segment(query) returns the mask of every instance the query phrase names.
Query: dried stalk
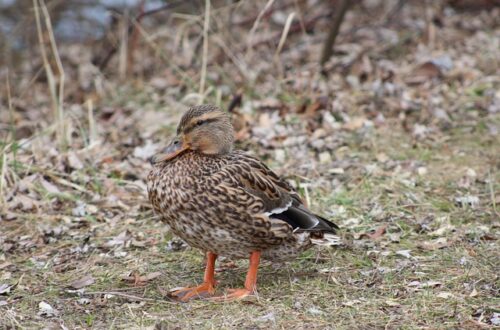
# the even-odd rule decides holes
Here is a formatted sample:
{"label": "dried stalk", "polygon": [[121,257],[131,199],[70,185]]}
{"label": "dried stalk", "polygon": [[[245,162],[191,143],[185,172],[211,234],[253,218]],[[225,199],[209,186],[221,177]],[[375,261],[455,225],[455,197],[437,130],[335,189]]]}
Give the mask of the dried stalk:
{"label": "dried stalk", "polygon": [[202,64],[200,80],[200,86],[199,90],[200,98],[200,104],[203,103],[204,97],[207,70],[208,52],[208,32],[210,21],[210,0],[205,0],[205,13],[204,17],[203,36],[203,49]]}
{"label": "dried stalk", "polygon": [[[43,63],[47,77],[56,124],[56,136],[59,143],[59,147],[64,149],[67,145],[67,138],[64,112],[63,108],[65,75],[55,40],[49,13],[44,1],[42,0],[33,0],[37,31]],[[54,72],[50,64],[47,53],[43,36],[43,30],[41,22],[39,6],[40,7],[44,17],[45,24],[49,38],[52,53],[58,70],[59,80],[59,85],[57,84]]]}
{"label": "dried stalk", "polygon": [[325,41],[321,57],[320,62],[321,67],[323,68],[325,63],[329,60],[332,55],[334,51],[334,46],[341,24],[343,21],[346,13],[351,3],[351,0],[340,0],[337,8],[335,11],[334,15],[326,41]]}

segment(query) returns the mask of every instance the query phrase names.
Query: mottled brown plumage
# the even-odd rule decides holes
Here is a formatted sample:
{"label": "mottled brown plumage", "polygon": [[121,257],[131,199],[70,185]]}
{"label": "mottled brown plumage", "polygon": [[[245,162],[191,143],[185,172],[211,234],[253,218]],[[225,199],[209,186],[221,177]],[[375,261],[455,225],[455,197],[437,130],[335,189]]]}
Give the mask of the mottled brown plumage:
{"label": "mottled brown plumage", "polygon": [[168,224],[173,232],[192,246],[210,253],[203,286],[182,290],[173,294],[184,301],[199,295],[212,295],[214,282],[209,270],[218,254],[232,258],[251,258],[251,267],[244,290],[229,295],[229,299],[243,297],[255,291],[256,271],[259,257],[274,260],[290,259],[311,246],[314,241],[318,243],[335,240],[336,225],[310,212],[302,203],[300,198],[290,185],[280,178],[259,160],[241,151],[233,150],[233,130],[228,116],[214,106],[205,105],[191,108],[182,118],[177,129],[177,136],[164,151],[152,157],[153,168],[148,177],[148,193],[155,212]]}

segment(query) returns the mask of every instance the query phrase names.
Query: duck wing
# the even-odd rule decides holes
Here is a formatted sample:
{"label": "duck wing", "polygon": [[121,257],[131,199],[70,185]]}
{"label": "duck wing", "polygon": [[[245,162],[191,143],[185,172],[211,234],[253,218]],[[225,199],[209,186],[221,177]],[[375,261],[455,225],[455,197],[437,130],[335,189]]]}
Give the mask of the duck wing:
{"label": "duck wing", "polygon": [[231,188],[239,190],[238,194],[249,195],[253,197],[254,203],[248,210],[255,215],[265,215],[270,223],[270,230],[277,236],[281,236],[288,235],[294,232],[304,232],[335,233],[338,228],[338,226],[326,219],[311,212],[303,203],[300,197],[294,189],[286,182],[259,160],[240,151],[236,151],[231,154],[231,158],[227,165],[222,169],[227,174],[225,182],[229,183]]}

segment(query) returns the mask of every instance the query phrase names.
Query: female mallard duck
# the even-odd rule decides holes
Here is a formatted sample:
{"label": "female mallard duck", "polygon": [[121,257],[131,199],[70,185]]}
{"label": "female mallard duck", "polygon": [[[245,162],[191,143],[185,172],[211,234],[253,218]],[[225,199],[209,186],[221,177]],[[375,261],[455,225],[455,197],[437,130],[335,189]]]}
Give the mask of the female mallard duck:
{"label": "female mallard duck", "polygon": [[291,259],[315,243],[319,244],[336,240],[335,232],[338,227],[331,222],[310,212],[290,185],[280,178],[259,160],[241,151],[233,150],[234,133],[229,116],[215,106],[203,105],[191,108],[184,114],[177,128],[177,136],[166,149],[150,158],[153,168],[148,177],[148,195],[155,211],[170,227],[172,231],[190,245],[207,253],[204,282],[199,286],[177,290],[170,294],[173,298],[184,301],[194,298],[213,296],[215,291],[214,266],[218,255],[234,258],[251,258],[244,288],[230,291],[227,295],[211,298],[215,300],[231,300],[243,298],[256,292],[257,271],[260,257],[272,260],[282,260]]}

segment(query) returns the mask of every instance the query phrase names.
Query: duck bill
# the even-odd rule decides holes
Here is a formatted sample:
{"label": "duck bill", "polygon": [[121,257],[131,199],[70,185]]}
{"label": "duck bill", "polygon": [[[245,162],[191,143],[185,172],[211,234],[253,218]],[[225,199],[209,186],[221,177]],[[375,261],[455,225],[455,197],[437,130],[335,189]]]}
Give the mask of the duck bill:
{"label": "duck bill", "polygon": [[189,149],[189,145],[188,145],[184,143],[177,143],[172,142],[171,144],[166,147],[163,151],[158,153],[154,155],[150,158],[150,163],[154,165],[154,164],[159,163],[164,161],[168,161],[176,157],[180,154]]}

